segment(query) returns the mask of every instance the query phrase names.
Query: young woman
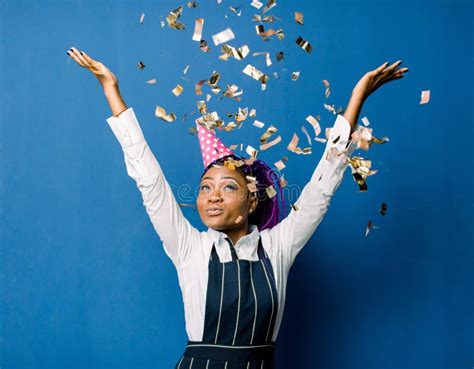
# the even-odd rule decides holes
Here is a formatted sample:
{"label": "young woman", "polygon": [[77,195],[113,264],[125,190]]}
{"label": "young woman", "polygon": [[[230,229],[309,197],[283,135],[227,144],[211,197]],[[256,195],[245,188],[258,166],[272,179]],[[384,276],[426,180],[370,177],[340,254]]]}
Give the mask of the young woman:
{"label": "young woman", "polygon": [[[342,180],[347,164],[335,155],[326,155],[333,148],[350,156],[357,145],[349,139],[351,134],[356,129],[359,113],[365,100],[383,84],[403,77],[408,68],[397,69],[402,62],[386,63],[366,73],[355,86],[343,116],[338,115],[324,152],[309,182],[305,186],[292,211],[285,218],[277,200],[282,201],[281,190],[272,170],[261,160],[244,160],[234,154],[220,142],[213,131],[197,125],[204,166],[204,170],[196,203],[201,220],[208,227],[208,231],[200,232],[190,224],[183,215],[157,160],[148,146],[132,108],[127,108],[120,94],[117,78],[105,65],[73,47],[67,53],[81,66],[92,72],[101,84],[113,115],[107,121],[122,147],[128,175],[135,180],[150,219],[163,244],[166,253],[176,267],[183,297],[188,345],[174,368],[213,369],[270,369],[274,367],[274,347],[283,314],[288,273],[298,253],[307,242],[325,215],[332,197]],[[267,190],[271,185],[280,196],[269,196]]]}

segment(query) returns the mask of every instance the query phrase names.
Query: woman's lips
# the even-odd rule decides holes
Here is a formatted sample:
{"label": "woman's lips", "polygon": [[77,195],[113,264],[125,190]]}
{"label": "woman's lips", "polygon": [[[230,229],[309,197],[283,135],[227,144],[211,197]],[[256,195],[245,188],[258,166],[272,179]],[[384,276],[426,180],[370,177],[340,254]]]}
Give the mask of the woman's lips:
{"label": "woman's lips", "polygon": [[220,208],[211,208],[206,210],[206,214],[209,216],[216,216],[221,214],[224,210]]}

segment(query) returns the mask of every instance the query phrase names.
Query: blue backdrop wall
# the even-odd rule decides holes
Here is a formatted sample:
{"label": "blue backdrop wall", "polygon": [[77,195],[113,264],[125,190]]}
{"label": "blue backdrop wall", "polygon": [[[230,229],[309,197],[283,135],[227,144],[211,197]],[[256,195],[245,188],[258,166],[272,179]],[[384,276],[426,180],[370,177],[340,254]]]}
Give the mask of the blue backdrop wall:
{"label": "blue backdrop wall", "polygon": [[[312,155],[296,155],[285,149],[294,131],[299,134],[303,147],[306,139],[300,130],[307,115],[321,115],[322,128],[331,127],[336,117],[322,106],[326,102],[344,108],[355,83],[366,71],[401,58],[410,70],[404,78],[381,87],[364,105],[361,117],[368,116],[376,136],[389,136],[390,142],[360,153],[372,160],[379,172],[368,180],[369,191],[361,194],[348,171],[322,224],[298,257],[290,274],[286,310],[278,341],[277,368],[357,369],[470,368],[474,365],[474,260],[472,231],[473,9],[472,1],[280,1],[269,13],[281,18],[265,28],[283,28],[286,38],[264,42],[256,35],[252,15],[261,13],[244,1],[199,1],[195,10],[178,1],[0,1],[1,222],[0,235],[0,368],[171,368],[181,356],[186,340],[182,302],[177,276],[147,216],[138,189],[126,173],[122,151],[105,120],[111,113],[96,79],[65,54],[72,45],[107,64],[118,77],[125,102],[134,108],[149,144],[174,189],[197,187],[202,165],[196,138],[187,132],[197,116],[193,84],[218,70],[224,83],[235,83],[245,90],[241,102],[213,97],[207,105],[229,121],[225,114],[246,106],[257,109],[257,120],[277,126],[284,141],[259,156],[271,164],[286,155],[290,158],[283,172],[290,185],[301,187],[308,181],[325,147],[314,141]],[[220,47],[214,46],[210,36],[230,26],[237,38],[229,43],[236,47],[247,44],[252,52],[269,51],[274,63],[268,68],[262,56],[224,62],[218,59]],[[242,129],[220,135],[227,145],[242,143],[258,147],[260,131],[247,120]],[[160,26],[160,20],[179,5],[183,5],[183,32]],[[192,39],[195,17],[205,17],[204,36],[212,50],[205,54]],[[267,91],[241,72],[249,62],[270,75]],[[153,116],[157,104],[179,115],[170,125]],[[307,54],[294,43],[299,34],[313,44],[313,53]],[[190,207],[182,210],[195,226],[204,229],[196,212]],[[421,90],[431,90],[431,102],[419,104]],[[294,23],[294,11],[304,12],[304,26]],[[178,98],[170,92],[178,82],[185,88]],[[325,99],[323,78],[331,83],[331,96]],[[385,218],[378,213],[381,201],[389,205]],[[369,218],[378,228],[363,235]],[[230,11],[228,6],[241,6],[241,17]],[[277,62],[273,54],[284,50],[285,60]],[[179,194],[182,201],[193,202],[189,192]],[[289,77],[294,70],[302,72],[296,82]],[[180,78],[189,63],[188,80]],[[146,66],[142,71],[136,66],[141,60]],[[156,85],[145,83],[156,77]]]}

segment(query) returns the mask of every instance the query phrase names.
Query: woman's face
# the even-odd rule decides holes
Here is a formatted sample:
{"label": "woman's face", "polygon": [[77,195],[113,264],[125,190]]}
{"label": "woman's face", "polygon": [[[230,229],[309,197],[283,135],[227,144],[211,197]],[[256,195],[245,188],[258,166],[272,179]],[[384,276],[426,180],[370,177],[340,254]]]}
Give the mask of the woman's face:
{"label": "woman's face", "polygon": [[247,186],[247,181],[244,175],[240,171],[230,169],[225,166],[212,167],[206,172],[201,180],[197,202],[197,208],[202,221],[208,227],[221,231],[235,229],[243,226],[247,226],[249,211],[254,210],[257,204],[257,200],[255,196],[251,196]]}

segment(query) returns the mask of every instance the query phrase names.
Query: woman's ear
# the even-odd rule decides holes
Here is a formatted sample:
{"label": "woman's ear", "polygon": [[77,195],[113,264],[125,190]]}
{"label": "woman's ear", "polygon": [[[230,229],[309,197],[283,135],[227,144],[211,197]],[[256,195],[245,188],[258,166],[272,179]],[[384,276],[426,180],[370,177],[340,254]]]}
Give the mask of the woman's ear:
{"label": "woman's ear", "polygon": [[253,213],[255,210],[258,204],[258,200],[255,194],[252,193],[250,196],[250,200],[249,213]]}

